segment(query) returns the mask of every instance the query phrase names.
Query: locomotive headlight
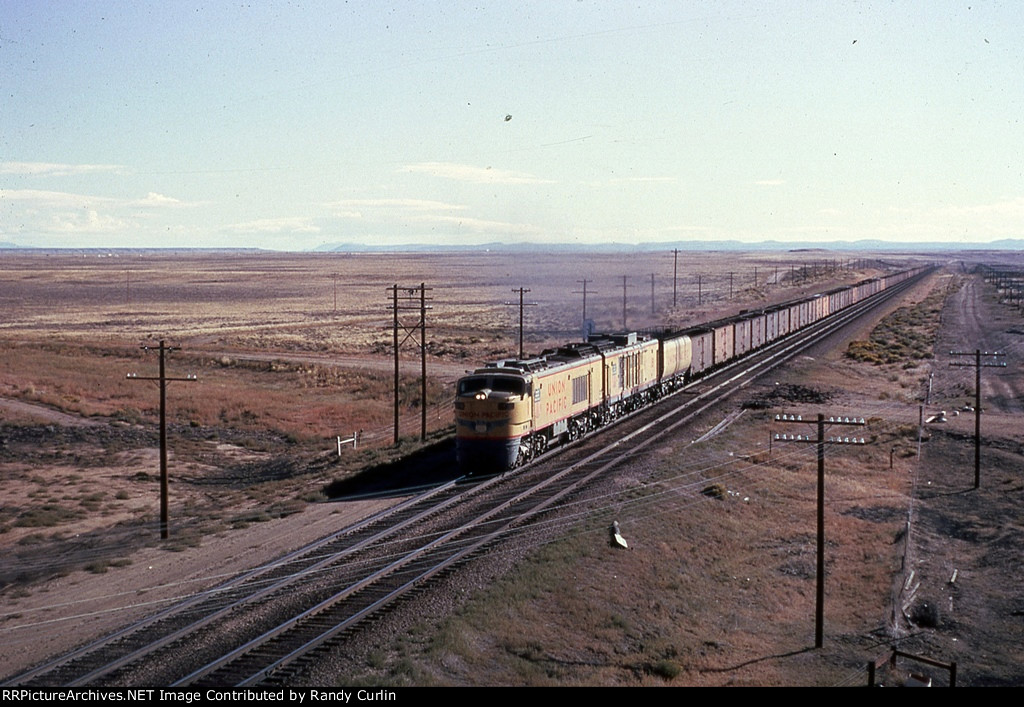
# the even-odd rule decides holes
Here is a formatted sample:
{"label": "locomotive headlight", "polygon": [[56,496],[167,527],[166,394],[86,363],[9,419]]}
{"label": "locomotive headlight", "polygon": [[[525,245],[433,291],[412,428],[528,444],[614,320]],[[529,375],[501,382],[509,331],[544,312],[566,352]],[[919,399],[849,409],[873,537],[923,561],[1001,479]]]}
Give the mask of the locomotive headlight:
{"label": "locomotive headlight", "polygon": [[490,394],[492,390],[484,388],[477,392],[474,396],[476,400],[486,400]]}

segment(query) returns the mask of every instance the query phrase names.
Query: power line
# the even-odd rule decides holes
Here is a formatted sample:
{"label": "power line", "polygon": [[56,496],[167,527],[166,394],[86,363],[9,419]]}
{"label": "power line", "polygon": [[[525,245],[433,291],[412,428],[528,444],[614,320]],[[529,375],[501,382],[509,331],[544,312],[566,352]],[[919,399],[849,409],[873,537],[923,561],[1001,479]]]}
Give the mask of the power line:
{"label": "power line", "polygon": [[[400,346],[410,339],[418,340],[421,362],[420,388],[421,428],[420,433],[421,441],[426,441],[427,399],[426,353],[426,325],[425,321],[427,306],[426,292],[434,288],[425,288],[425,282],[418,286],[401,288],[396,283],[389,289],[392,295],[393,327],[394,368],[394,444],[398,446],[400,439],[399,408],[400,404]],[[408,311],[418,312],[418,318],[414,324],[408,325],[402,321],[400,314]],[[399,341],[399,330],[404,328],[405,338]]]}

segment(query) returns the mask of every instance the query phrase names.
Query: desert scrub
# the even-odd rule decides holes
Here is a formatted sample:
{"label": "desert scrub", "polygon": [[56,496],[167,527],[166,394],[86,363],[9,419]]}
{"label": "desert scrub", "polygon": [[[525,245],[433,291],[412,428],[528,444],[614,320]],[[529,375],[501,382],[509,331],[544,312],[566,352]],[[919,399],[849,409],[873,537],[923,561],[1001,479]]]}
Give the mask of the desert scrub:
{"label": "desert scrub", "polygon": [[20,527],[52,527],[62,523],[74,521],[84,517],[84,513],[76,509],[69,508],[56,503],[50,503],[42,506],[30,508],[22,513],[15,521],[14,525]]}
{"label": "desert scrub", "polygon": [[876,365],[913,362],[931,358],[943,300],[946,293],[934,290],[926,299],[912,306],[902,307],[887,316],[872,330],[868,341],[856,340],[850,343],[845,355],[851,359]]}

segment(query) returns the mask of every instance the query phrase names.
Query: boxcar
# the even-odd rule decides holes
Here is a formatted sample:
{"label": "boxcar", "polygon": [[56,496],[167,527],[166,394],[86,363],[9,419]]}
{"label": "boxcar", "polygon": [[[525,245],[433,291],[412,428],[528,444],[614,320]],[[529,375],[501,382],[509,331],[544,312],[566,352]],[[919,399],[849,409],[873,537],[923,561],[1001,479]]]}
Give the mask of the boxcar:
{"label": "boxcar", "polygon": [[711,324],[713,335],[713,365],[718,366],[730,361],[734,357],[735,329],[734,320],[720,320]]}
{"label": "boxcar", "polygon": [[767,343],[766,334],[766,313],[762,311],[749,315],[751,326],[750,339],[750,349],[756,349]]}
{"label": "boxcar", "polygon": [[698,327],[691,329],[686,332],[690,340],[692,361],[691,372],[696,375],[714,366],[714,333],[712,329]]}

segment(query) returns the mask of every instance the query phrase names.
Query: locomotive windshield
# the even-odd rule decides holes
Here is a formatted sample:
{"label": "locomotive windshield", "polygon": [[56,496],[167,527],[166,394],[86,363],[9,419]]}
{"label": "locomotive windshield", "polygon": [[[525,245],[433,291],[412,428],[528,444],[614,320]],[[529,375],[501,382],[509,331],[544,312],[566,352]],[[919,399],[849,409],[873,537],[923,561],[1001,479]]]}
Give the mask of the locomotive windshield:
{"label": "locomotive windshield", "polygon": [[497,392],[502,392],[517,395],[525,395],[527,388],[526,381],[519,378],[500,376],[472,376],[460,380],[458,386],[458,394],[461,395],[487,389]]}

